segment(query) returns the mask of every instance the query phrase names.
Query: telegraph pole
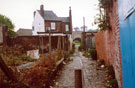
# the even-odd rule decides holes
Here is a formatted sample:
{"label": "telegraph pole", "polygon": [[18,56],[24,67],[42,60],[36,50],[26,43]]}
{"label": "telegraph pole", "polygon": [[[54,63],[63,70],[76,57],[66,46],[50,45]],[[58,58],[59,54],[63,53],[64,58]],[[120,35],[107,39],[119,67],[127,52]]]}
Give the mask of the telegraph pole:
{"label": "telegraph pole", "polygon": [[85,49],[85,17],[83,17],[83,26],[82,39],[82,48]]}
{"label": "telegraph pole", "polygon": [[83,32],[85,32],[85,17],[83,17],[83,24],[84,28],[83,26]]}

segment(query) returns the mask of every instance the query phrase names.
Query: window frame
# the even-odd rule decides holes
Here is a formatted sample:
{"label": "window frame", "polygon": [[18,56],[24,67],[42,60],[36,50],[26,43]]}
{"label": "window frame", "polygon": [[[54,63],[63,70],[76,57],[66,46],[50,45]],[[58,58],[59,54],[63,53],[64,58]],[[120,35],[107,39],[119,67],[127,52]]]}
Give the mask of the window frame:
{"label": "window frame", "polygon": [[56,30],[56,23],[55,22],[51,22],[51,30]]}
{"label": "window frame", "polygon": [[68,32],[69,30],[69,25],[67,23],[65,26],[65,31]]}

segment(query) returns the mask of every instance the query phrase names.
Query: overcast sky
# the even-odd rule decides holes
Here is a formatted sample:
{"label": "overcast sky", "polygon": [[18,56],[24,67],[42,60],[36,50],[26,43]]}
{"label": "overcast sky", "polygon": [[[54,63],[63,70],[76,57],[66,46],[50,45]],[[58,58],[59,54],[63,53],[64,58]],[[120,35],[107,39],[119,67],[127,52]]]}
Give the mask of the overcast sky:
{"label": "overcast sky", "polygon": [[92,24],[94,21],[94,17],[98,12],[97,8],[98,0],[0,0],[0,14],[2,14],[10,18],[15,25],[15,30],[18,30],[20,28],[27,28],[31,29],[32,27],[33,16],[33,12],[38,9],[40,9],[40,5],[43,4],[45,10],[53,10],[57,15],[58,16],[67,17],[69,14],[69,7],[70,5],[72,9],[72,13],[73,19],[72,17],[73,23],[73,27],[81,27],[83,24],[83,16],[85,17],[86,23],[86,27],[87,25],[89,29],[96,29],[96,27],[92,26]]}

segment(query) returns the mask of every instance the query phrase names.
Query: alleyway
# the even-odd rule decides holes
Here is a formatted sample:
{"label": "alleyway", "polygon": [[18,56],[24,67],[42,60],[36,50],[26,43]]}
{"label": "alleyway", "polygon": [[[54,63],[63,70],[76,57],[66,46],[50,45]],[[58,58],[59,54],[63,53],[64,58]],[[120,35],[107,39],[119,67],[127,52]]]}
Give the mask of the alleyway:
{"label": "alleyway", "polygon": [[96,61],[94,61],[89,58],[89,59],[84,57],[81,52],[78,51],[78,46],[76,46],[76,50],[74,55],[72,56],[74,57],[70,57],[74,60],[70,62],[71,63],[66,64],[62,70],[61,74],[58,79],[59,80],[56,80],[55,86],[52,88],[74,88],[74,70],[77,69],[82,68],[83,74],[83,84],[84,88],[107,88],[103,85],[105,84],[104,81],[106,77],[104,76],[106,75],[104,71],[103,73],[103,71],[98,69],[98,71],[96,65]]}

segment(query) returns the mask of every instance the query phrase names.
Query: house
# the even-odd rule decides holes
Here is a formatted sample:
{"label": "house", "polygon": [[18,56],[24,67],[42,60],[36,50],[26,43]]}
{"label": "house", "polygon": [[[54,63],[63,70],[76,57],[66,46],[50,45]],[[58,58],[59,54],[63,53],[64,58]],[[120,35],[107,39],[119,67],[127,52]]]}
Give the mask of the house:
{"label": "house", "polygon": [[58,17],[53,11],[45,10],[44,11],[44,7],[42,4],[40,7],[40,10],[38,10],[34,11],[34,19],[32,27],[32,33],[33,35],[37,35],[42,32],[45,32],[46,33],[50,31],[48,30],[52,30],[50,32],[52,33],[61,33],[68,34],[72,34],[72,18],[71,7],[69,10],[69,17]]}
{"label": "house", "polygon": [[16,32],[17,36],[32,36],[32,29],[25,29],[21,28]]}

